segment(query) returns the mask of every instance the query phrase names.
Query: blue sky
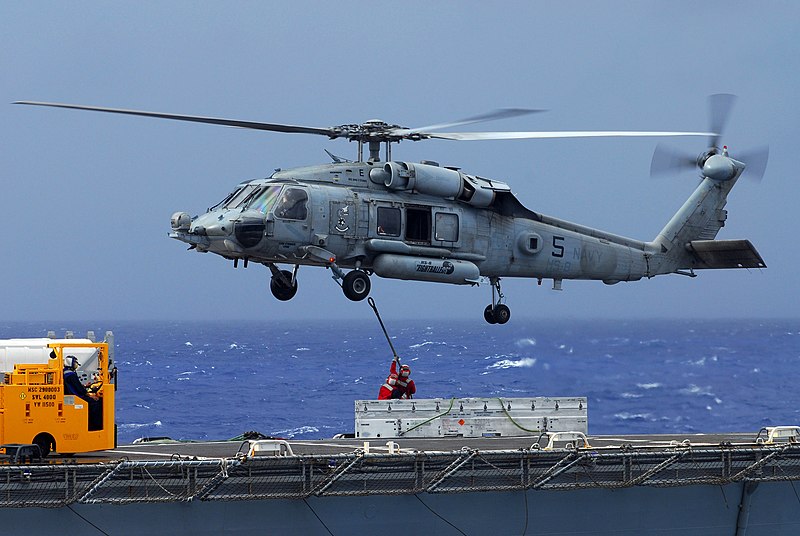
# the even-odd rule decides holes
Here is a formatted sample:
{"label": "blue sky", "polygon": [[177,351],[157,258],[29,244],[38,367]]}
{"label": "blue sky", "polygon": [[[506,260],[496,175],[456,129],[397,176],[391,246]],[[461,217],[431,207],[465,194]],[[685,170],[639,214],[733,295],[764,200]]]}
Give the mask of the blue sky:
{"label": "blue sky", "polygon": [[[289,303],[277,302],[268,291],[268,271],[259,265],[237,270],[219,257],[187,252],[184,245],[167,237],[170,215],[178,210],[201,214],[243,179],[267,175],[274,169],[326,162],[325,149],[352,159],[356,145],[313,136],[267,133],[141,118],[10,105],[15,100],[43,100],[326,127],[377,118],[411,127],[449,121],[503,107],[546,108],[547,113],[480,125],[489,130],[707,130],[706,96],[722,92],[739,95],[723,141],[735,153],[769,143],[771,160],[761,184],[741,180],[728,200],[728,221],[718,238],[749,238],[769,265],[766,270],[705,271],[696,279],[673,276],[609,287],[597,282],[565,282],[561,293],[529,280],[505,280],[503,287],[516,322],[545,318],[728,317],[798,316],[800,256],[793,230],[800,183],[793,167],[800,118],[795,100],[800,88],[800,4],[793,2],[292,2],[176,2],[2,2],[0,8],[0,167],[6,211],[3,219],[0,320],[93,319],[233,319],[370,318],[368,304],[348,302],[324,269],[301,268],[299,295]],[[651,240],[689,195],[697,182],[692,173],[654,180],[647,177],[655,139],[404,142],[393,149],[395,160],[431,159],[507,183],[530,209],[637,239]],[[483,323],[481,312],[490,299],[490,287],[475,288],[375,279],[372,292],[386,318],[467,318]],[[672,143],[693,153],[704,150],[705,140],[689,139]]]}

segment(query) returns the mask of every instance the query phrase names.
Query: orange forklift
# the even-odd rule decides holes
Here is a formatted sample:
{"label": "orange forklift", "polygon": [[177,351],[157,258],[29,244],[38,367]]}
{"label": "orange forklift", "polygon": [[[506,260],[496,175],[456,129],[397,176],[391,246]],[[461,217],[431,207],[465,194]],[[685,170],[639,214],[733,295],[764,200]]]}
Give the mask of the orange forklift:
{"label": "orange forklift", "polygon": [[[0,449],[10,456],[23,452],[34,452],[43,458],[53,451],[62,455],[110,449],[116,446],[115,408],[116,368],[113,364],[113,333],[107,332],[104,342],[95,342],[91,339],[12,339],[0,341],[0,413]],[[75,370],[82,383],[87,385],[92,396],[85,399],[78,395],[65,393],[64,379],[65,363],[78,361],[81,367]]]}

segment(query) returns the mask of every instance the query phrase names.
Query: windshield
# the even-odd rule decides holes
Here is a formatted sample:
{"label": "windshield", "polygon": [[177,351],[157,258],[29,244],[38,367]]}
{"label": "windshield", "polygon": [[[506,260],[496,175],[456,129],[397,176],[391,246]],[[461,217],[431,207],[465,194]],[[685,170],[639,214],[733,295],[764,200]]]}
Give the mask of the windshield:
{"label": "windshield", "polygon": [[209,211],[215,210],[219,208],[224,207],[236,194],[240,192],[243,188],[242,186],[236,188],[233,192],[229,193],[224,199],[215,205],[210,208],[209,207]]}
{"label": "windshield", "polygon": [[223,208],[232,209],[239,207],[247,198],[257,187],[256,185],[248,185],[240,190],[225,203]]}
{"label": "windshield", "polygon": [[264,186],[261,190],[252,196],[247,206],[248,209],[257,210],[265,214],[271,210],[281,190],[281,186]]}

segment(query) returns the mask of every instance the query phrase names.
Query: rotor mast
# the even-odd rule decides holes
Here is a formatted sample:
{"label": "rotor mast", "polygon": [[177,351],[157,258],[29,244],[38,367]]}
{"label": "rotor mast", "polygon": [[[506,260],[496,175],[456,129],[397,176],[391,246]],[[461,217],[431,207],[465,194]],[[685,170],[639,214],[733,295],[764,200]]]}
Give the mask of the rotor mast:
{"label": "rotor mast", "polygon": [[364,143],[366,143],[369,153],[368,162],[381,162],[381,144],[385,144],[385,161],[391,161],[391,143],[400,141],[401,137],[396,135],[391,135],[391,131],[402,128],[396,125],[389,125],[384,121],[377,119],[373,119],[367,121],[360,125],[351,125],[344,127],[347,131],[345,135],[350,141],[354,140],[358,142],[358,162],[363,162]]}

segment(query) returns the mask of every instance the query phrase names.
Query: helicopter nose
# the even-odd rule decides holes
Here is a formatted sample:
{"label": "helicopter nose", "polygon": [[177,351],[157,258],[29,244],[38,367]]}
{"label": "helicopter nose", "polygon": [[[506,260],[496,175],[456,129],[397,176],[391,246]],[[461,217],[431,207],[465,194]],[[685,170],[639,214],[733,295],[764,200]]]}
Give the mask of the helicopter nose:
{"label": "helicopter nose", "polygon": [[215,217],[211,217],[207,214],[197,218],[192,224],[189,232],[193,234],[215,238],[224,237],[228,237],[231,233],[233,226],[232,222]]}
{"label": "helicopter nose", "polygon": [[205,235],[211,237],[226,237],[230,235],[230,231],[229,228],[232,227],[232,224],[225,222],[217,222],[212,224],[203,226]]}
{"label": "helicopter nose", "polygon": [[175,231],[189,231],[191,224],[191,217],[188,213],[184,212],[177,212],[172,215],[171,220],[171,228]]}

